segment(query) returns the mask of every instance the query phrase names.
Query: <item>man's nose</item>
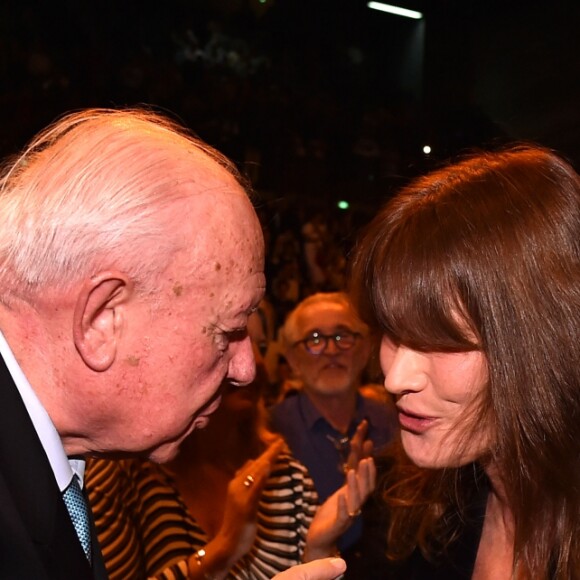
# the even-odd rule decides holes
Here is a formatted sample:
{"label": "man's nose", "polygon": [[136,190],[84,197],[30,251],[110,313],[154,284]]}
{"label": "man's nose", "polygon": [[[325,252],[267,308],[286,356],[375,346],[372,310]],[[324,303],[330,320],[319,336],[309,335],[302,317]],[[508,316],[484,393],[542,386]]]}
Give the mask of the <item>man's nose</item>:
{"label": "man's nose", "polygon": [[341,349],[337,346],[337,343],[334,337],[329,337],[327,341],[326,347],[324,351],[324,354],[331,355],[336,355],[342,353]]}
{"label": "man's nose", "polygon": [[249,384],[255,379],[256,373],[256,366],[250,337],[247,336],[241,340],[234,343],[229,347],[233,350],[233,354],[229,364],[228,373],[228,378],[232,384],[241,386]]}

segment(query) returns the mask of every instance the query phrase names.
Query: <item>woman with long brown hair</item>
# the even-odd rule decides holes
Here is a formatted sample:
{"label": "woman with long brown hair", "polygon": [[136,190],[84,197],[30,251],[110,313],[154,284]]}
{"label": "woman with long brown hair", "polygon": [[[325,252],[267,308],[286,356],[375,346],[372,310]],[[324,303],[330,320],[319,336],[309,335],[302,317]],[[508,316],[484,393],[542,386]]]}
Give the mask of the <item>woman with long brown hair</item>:
{"label": "woman with long brown hair", "polygon": [[348,571],[351,577],[379,578],[580,579],[580,179],[570,165],[544,148],[524,146],[498,152],[478,154],[418,179],[393,198],[371,223],[357,248],[352,267],[352,286],[362,314],[382,335],[380,358],[386,387],[396,401],[401,429],[400,445],[390,453],[379,489],[385,516],[382,521],[387,557],[379,567]]}

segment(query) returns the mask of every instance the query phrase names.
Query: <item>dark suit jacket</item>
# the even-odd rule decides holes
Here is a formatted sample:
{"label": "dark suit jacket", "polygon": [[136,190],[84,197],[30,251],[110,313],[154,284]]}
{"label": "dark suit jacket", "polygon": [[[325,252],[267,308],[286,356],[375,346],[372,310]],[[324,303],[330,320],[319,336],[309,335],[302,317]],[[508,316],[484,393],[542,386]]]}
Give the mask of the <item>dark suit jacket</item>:
{"label": "dark suit jacket", "polygon": [[93,532],[93,565],[91,569],[78,539],[46,455],[18,391],[3,361],[0,356],[0,579],[5,580],[106,580],[107,577],[95,534]]}

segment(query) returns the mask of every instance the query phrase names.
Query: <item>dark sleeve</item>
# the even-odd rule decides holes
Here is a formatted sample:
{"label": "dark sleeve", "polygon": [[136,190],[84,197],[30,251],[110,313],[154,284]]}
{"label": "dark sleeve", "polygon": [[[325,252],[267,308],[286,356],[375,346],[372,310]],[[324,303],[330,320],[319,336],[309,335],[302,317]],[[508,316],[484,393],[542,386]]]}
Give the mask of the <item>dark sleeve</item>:
{"label": "dark sleeve", "polygon": [[393,566],[386,557],[387,545],[387,533],[389,522],[389,514],[385,504],[380,495],[380,482],[388,471],[390,464],[381,458],[376,458],[378,487],[364,505],[362,511],[363,528],[360,540],[352,547],[341,553],[347,564],[346,580],[355,580],[362,579],[369,580],[398,578],[393,572]]}
{"label": "dark sleeve", "polygon": [[390,579],[390,564],[386,557],[386,551],[387,545],[386,538],[388,523],[388,515],[381,500],[376,496],[371,496],[364,506],[362,515],[363,523],[363,531],[360,539],[354,546],[342,552],[342,556],[347,563],[347,569],[344,580],[359,580]]}

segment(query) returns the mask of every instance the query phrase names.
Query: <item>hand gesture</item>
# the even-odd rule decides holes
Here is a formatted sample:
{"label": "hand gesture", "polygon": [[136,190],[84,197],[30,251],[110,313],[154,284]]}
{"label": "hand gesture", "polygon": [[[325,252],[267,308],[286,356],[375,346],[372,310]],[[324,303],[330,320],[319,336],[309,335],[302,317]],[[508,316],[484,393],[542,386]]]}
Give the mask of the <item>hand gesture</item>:
{"label": "hand gesture", "polygon": [[376,486],[376,468],[373,459],[369,457],[359,461],[357,468],[348,471],[345,484],[325,501],[317,510],[308,532],[303,560],[307,561],[331,555],[336,552],[336,541],[350,526],[356,516],[360,514],[361,508]]}
{"label": "hand gesture", "polygon": [[350,441],[349,452],[345,465],[345,473],[352,469],[356,469],[361,460],[371,456],[373,451],[373,443],[370,439],[366,439],[368,428],[368,422],[365,418],[358,426],[353,436]]}
{"label": "hand gesture", "polygon": [[276,458],[285,444],[283,439],[279,438],[266,449],[258,458],[246,462],[236,473],[234,477],[229,483],[221,527],[214,538],[205,547],[205,555],[201,564],[192,556],[188,564],[190,572],[189,577],[193,578],[198,576],[202,578],[209,574],[216,577],[223,577],[232,566],[249,551],[254,542],[257,529],[257,511],[262,491]]}
{"label": "hand gesture", "polygon": [[232,560],[235,556],[235,562],[249,551],[254,541],[257,528],[256,515],[262,491],[271,470],[272,466],[284,445],[283,439],[277,439],[257,459],[248,461],[237,471],[235,477],[229,482],[223,519],[218,535],[227,540],[231,548]]}

